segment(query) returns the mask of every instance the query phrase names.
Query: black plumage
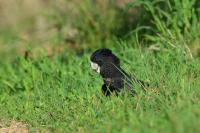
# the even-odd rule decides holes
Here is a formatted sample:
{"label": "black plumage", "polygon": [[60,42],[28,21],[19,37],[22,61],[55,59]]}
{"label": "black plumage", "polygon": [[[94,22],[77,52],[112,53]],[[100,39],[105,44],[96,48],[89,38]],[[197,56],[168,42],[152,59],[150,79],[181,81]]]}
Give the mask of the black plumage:
{"label": "black plumage", "polygon": [[133,97],[136,93],[134,89],[132,84],[135,80],[136,83],[139,83],[144,89],[144,82],[135,78],[136,77],[132,77],[125,72],[120,66],[120,61],[118,57],[112,53],[112,51],[108,49],[98,49],[92,54],[90,59],[92,68],[98,72],[101,76],[103,79],[104,83],[102,86],[102,91],[104,95],[108,96],[112,93],[118,95],[119,92],[124,92],[122,93],[129,92]]}

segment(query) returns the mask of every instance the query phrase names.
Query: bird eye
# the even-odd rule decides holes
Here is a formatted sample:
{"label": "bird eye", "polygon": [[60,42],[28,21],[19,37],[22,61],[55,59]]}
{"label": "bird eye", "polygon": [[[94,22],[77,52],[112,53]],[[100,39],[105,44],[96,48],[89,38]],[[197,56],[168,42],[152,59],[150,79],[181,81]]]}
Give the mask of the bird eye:
{"label": "bird eye", "polygon": [[101,58],[99,61],[98,59],[98,64],[100,64],[100,67],[103,63],[103,60]]}

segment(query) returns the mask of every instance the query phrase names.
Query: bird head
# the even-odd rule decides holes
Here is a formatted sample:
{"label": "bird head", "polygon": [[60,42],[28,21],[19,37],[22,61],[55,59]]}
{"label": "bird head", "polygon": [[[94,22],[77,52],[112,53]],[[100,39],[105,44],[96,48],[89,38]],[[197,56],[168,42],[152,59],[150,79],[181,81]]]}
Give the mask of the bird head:
{"label": "bird head", "polygon": [[91,65],[92,69],[99,73],[100,73],[100,68],[104,65],[109,65],[109,64],[111,65],[120,66],[120,61],[118,57],[114,55],[110,49],[102,48],[104,49],[99,49],[94,52],[91,56],[90,58],[91,62]]}

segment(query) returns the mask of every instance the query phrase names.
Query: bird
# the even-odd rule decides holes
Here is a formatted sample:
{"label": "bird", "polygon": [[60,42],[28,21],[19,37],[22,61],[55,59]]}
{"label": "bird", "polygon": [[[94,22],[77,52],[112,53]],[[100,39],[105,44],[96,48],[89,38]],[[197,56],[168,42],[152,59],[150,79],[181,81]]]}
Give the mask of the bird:
{"label": "bird", "polygon": [[133,81],[141,85],[141,86],[144,91],[146,84],[144,81],[140,80],[138,80],[135,76],[131,76],[122,69],[120,64],[120,60],[112,51],[112,50],[105,48],[101,48],[94,51],[90,57],[91,68],[95,71],[100,74],[104,82],[101,88],[102,92],[105,96],[109,96],[112,94],[116,95],[117,97],[121,91],[124,95],[127,91],[131,96],[135,96],[137,94],[133,87]]}

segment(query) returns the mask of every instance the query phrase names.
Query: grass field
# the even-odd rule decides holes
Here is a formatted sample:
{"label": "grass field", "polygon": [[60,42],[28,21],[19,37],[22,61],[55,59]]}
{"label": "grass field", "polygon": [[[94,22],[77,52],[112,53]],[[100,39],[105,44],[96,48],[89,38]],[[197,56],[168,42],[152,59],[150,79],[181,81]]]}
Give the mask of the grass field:
{"label": "grass field", "polygon": [[180,50],[174,51],[167,50],[165,53],[158,53],[156,56],[149,52],[142,52],[138,49],[126,48],[116,52],[123,62],[123,68],[130,72],[135,74],[141,79],[150,81],[150,86],[146,92],[141,91],[136,85],[136,89],[139,94],[135,98],[127,97],[115,97],[107,98],[102,95],[100,90],[102,82],[100,77],[90,69],[89,62],[89,54],[85,54],[81,57],[73,55],[65,55],[49,59],[45,58],[33,60],[26,60],[22,58],[18,58],[13,62],[5,61],[1,62],[0,75],[1,84],[0,99],[0,106],[1,110],[0,114],[0,118],[4,120],[12,119],[28,123],[32,132],[36,129],[46,129],[55,132],[119,132],[199,132],[200,116],[200,92],[199,88],[200,84],[200,64],[199,60],[191,59],[187,58]]}
{"label": "grass field", "polygon": [[[30,0],[21,7],[22,12],[18,12],[18,3],[12,4],[8,4],[7,11],[12,7],[11,17],[8,12],[6,18],[11,18],[0,23],[0,67],[0,133],[3,127],[9,127],[12,121],[21,122],[27,126],[26,129],[30,132],[79,132],[84,133],[103,132],[112,133],[119,132],[128,133],[136,132],[141,133],[145,132],[149,133],[200,133],[200,126],[200,41],[200,13],[199,2],[194,0],[168,0],[164,1],[152,0],[134,0],[122,9],[112,1],[109,3],[104,0],[96,0],[96,4],[88,0],[81,2],[77,0],[72,1],[64,1],[64,3],[50,2],[41,4]],[[101,88],[103,82],[100,76],[90,68],[90,55],[97,48],[105,47],[109,48],[121,59],[122,67],[128,72],[135,75],[140,79],[150,82],[150,85],[145,93],[136,83],[134,87],[138,94],[136,97],[123,96],[115,97],[117,96],[106,97],[102,95]],[[32,5],[40,5],[32,12],[25,9]],[[49,18],[44,21],[39,21],[39,27],[34,27],[37,21],[37,17],[41,19]],[[74,6],[76,7],[75,12],[65,13]],[[26,50],[29,53],[27,58],[23,58]],[[51,27],[56,26],[51,29],[46,29],[43,27]],[[127,0],[116,0],[122,3]],[[7,6],[0,6],[1,11],[3,8]],[[17,15],[21,14],[22,19]],[[2,1],[0,5],[6,3]]]}

